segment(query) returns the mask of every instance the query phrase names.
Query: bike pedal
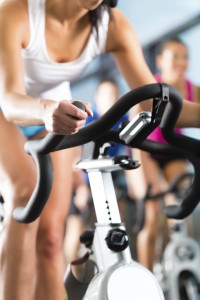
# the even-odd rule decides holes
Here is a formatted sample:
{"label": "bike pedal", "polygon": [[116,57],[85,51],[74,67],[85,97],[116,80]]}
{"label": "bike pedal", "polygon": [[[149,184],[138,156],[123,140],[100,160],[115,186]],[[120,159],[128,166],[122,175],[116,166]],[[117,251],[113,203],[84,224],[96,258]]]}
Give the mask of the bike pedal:
{"label": "bike pedal", "polygon": [[83,232],[80,237],[80,242],[83,244],[88,248],[90,248],[92,246],[94,235],[94,230],[87,230]]}

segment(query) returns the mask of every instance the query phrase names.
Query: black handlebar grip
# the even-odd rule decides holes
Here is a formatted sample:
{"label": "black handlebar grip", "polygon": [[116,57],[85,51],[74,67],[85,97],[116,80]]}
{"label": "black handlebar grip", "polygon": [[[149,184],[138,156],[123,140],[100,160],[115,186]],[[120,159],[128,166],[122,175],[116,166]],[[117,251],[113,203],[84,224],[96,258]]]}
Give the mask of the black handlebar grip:
{"label": "black handlebar grip", "polygon": [[85,106],[82,102],[78,101],[73,101],[75,102],[71,103],[80,109],[84,111],[86,111],[86,107]]}

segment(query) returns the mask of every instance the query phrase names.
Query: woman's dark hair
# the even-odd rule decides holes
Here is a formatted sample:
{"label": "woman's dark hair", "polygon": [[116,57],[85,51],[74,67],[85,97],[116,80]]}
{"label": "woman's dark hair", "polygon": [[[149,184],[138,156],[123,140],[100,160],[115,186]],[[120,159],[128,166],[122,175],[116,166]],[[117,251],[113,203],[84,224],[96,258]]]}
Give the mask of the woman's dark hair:
{"label": "woman's dark hair", "polygon": [[162,54],[164,50],[168,45],[169,44],[173,43],[177,43],[181,44],[187,48],[186,44],[178,37],[170,37],[172,38],[168,38],[164,40],[158,45],[157,49],[157,53],[158,55]]}
{"label": "woman's dark hair", "polygon": [[110,3],[109,0],[104,0],[95,10],[89,11],[90,22],[91,22],[92,27],[94,27],[95,28],[97,32],[97,37],[98,35],[98,23],[101,19],[103,11],[106,10],[107,10],[110,16],[112,16],[111,11]]}

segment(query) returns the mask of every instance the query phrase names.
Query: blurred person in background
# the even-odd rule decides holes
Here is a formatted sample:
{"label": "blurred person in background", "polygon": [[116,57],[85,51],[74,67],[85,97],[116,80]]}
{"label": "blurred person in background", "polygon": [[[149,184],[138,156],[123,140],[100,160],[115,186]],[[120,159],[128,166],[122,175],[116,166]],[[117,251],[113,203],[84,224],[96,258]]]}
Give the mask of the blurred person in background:
{"label": "blurred person in background", "polygon": [[[184,42],[177,37],[176,37],[162,41],[158,48],[158,53],[155,61],[160,72],[154,76],[158,82],[164,82],[173,86],[179,90],[184,99],[186,99],[190,102],[200,103],[200,88],[192,83],[188,78],[186,74],[189,66],[189,57],[188,48]],[[188,171],[188,162],[182,159],[176,159],[165,157],[160,157],[136,150],[135,152],[142,165],[141,172],[142,176],[144,176],[146,181],[152,185],[152,193],[156,192],[161,189],[165,189],[171,181],[184,172]],[[155,260],[156,250],[155,251],[156,239],[158,235],[160,208],[162,204],[158,201],[152,201],[147,202],[145,205],[145,224],[137,239],[138,259],[141,263],[151,270],[153,269],[153,264]],[[163,143],[167,143],[162,135],[160,127],[157,127],[148,137],[148,139]],[[173,199],[170,195],[166,199],[167,204],[172,204]],[[182,129],[176,128],[177,133],[183,133]]]}

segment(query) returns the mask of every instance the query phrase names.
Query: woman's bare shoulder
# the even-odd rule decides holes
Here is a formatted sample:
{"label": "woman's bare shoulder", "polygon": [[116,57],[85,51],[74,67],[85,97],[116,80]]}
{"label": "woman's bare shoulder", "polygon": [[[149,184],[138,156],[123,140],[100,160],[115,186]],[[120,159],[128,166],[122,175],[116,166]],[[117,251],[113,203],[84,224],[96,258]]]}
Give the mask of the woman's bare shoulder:
{"label": "woman's bare shoulder", "polygon": [[112,16],[110,20],[109,26],[108,37],[107,49],[115,50],[115,48],[124,47],[126,47],[126,43],[130,43],[130,38],[132,38],[133,43],[136,37],[135,32],[135,31],[130,22],[123,12],[121,11],[117,8],[116,8],[112,10]]}
{"label": "woman's bare shoulder", "polygon": [[21,40],[22,44],[25,44],[27,39],[28,39],[29,32],[28,27],[29,29],[28,13],[27,4],[27,0],[4,0],[2,1],[0,0],[0,31],[1,35],[10,37],[10,38],[18,36]]}
{"label": "woman's bare shoulder", "polygon": [[14,23],[15,22],[19,21],[21,18],[21,21],[25,21],[24,17],[28,16],[27,15],[27,0],[0,0],[0,14],[2,19],[3,17],[3,20],[7,20],[7,22],[10,22],[12,19]]}

